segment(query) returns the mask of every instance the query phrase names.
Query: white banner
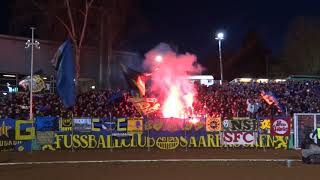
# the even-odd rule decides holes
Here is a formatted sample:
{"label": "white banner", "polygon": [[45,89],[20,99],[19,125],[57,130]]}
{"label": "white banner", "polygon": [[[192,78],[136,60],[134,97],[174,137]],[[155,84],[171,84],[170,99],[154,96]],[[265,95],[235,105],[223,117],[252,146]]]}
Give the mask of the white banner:
{"label": "white banner", "polygon": [[257,132],[222,132],[221,140],[222,144],[231,145],[251,145],[256,144],[257,140]]}
{"label": "white banner", "polygon": [[74,131],[85,132],[90,132],[92,128],[92,123],[90,118],[75,118],[74,117],[73,122]]}

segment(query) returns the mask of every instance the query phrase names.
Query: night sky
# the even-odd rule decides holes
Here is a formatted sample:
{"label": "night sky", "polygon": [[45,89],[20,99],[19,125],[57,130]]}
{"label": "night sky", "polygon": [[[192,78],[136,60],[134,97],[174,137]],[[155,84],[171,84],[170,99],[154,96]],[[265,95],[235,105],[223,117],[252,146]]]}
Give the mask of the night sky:
{"label": "night sky", "polygon": [[142,15],[146,18],[149,27],[149,31],[138,36],[131,41],[133,48],[138,51],[146,51],[161,42],[166,42],[176,44],[179,48],[180,52],[189,52],[194,53],[200,58],[213,51],[217,51],[217,44],[214,39],[214,34],[219,30],[224,31],[226,36],[223,45],[224,50],[231,51],[237,51],[246,32],[250,30],[258,32],[268,48],[272,49],[274,55],[278,53],[281,47],[285,32],[287,31],[288,25],[296,16],[302,16],[319,15],[320,1],[314,0],[301,1],[297,2],[290,0],[281,0],[255,1],[255,3],[249,1],[205,0],[142,0],[140,7]]}
{"label": "night sky", "polygon": [[[131,50],[139,52],[143,54],[161,42],[165,42],[174,44],[178,47],[180,52],[190,52],[196,54],[200,59],[213,51],[217,51],[217,44],[214,38],[214,34],[220,30],[224,31],[226,38],[223,43],[223,51],[237,51],[246,32],[250,30],[258,32],[268,48],[271,48],[274,54],[278,53],[282,45],[283,38],[289,24],[295,16],[300,16],[320,15],[320,0],[307,0],[303,1],[285,0],[252,1],[236,0],[235,1],[225,0],[140,0],[138,7],[139,14],[144,17],[147,25],[147,31],[136,34],[126,42],[124,48],[127,50]],[[9,4],[10,0],[1,0],[0,7],[0,34],[10,34],[8,26],[10,22]]]}
{"label": "night sky", "polygon": [[10,21],[9,23],[10,14],[9,16],[10,12],[9,12],[10,10],[9,5],[10,0],[0,0],[0,23],[1,21],[0,26],[0,33],[3,34],[10,34],[10,32],[8,32],[9,28],[8,28]]}

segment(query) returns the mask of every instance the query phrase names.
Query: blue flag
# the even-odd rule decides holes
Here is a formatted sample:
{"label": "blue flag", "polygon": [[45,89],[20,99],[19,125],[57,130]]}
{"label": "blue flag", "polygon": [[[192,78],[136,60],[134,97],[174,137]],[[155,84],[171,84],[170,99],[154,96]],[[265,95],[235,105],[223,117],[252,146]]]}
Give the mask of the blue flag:
{"label": "blue flag", "polygon": [[54,65],[56,70],[57,70],[56,83],[57,90],[60,97],[63,103],[66,108],[72,107],[75,103],[75,80],[74,82],[75,76],[75,65],[74,61],[72,45],[70,39],[68,39],[59,47],[52,61],[53,65]]}

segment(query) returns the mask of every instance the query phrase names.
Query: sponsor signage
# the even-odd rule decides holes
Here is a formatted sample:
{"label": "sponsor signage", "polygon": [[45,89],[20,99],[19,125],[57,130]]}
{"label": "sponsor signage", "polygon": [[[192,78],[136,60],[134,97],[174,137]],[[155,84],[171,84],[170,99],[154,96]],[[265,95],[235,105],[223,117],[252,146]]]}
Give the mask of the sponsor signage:
{"label": "sponsor signage", "polygon": [[290,134],[290,118],[274,118],[273,120],[272,118],[271,125],[271,135],[274,136],[289,136]]}

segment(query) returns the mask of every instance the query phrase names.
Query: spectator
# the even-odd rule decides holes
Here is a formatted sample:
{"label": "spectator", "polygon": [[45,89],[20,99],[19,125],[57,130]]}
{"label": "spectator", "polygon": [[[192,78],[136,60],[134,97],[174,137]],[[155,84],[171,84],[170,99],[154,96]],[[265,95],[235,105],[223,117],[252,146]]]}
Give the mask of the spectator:
{"label": "spectator", "polygon": [[247,104],[247,108],[248,116],[252,118],[254,116],[255,110],[255,105],[253,101],[249,99],[247,99],[246,104]]}
{"label": "spectator", "polygon": [[[248,116],[252,117],[261,116],[272,116],[272,109],[265,101],[261,99],[260,94],[261,90],[271,91],[277,96],[280,103],[284,108],[285,112],[278,112],[276,111],[274,115],[301,113],[305,112],[314,113],[320,112],[320,81],[298,82],[288,81],[284,83],[274,83],[260,84],[256,83],[246,84],[233,84],[213,85],[208,87],[197,84],[195,86],[197,93],[193,104],[194,112],[199,112],[199,114],[205,114],[216,117],[220,116],[225,117],[233,117],[237,116],[241,117]],[[59,98],[56,94],[36,94],[34,98],[34,108],[35,116],[52,116],[69,117],[73,116],[96,117],[104,117],[117,116],[121,117],[136,116],[141,116],[132,103],[127,100],[131,97],[130,92],[124,92],[123,97],[115,99],[113,102],[108,103],[108,99],[119,90],[105,90],[103,91],[92,91],[84,93],[78,95],[75,107],[71,109],[65,109],[62,104]],[[29,95],[24,93],[18,93],[5,96],[1,94],[0,113],[0,118],[4,118],[8,117],[12,118],[27,119],[29,114]],[[155,112],[152,116],[159,116],[160,112]]]}

